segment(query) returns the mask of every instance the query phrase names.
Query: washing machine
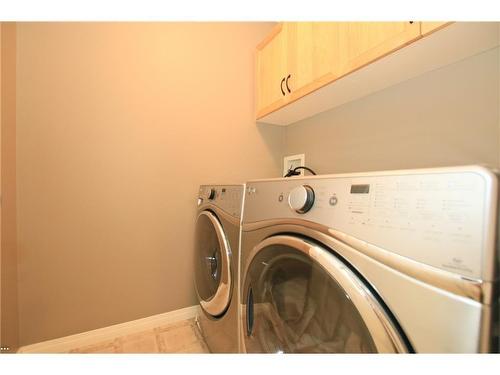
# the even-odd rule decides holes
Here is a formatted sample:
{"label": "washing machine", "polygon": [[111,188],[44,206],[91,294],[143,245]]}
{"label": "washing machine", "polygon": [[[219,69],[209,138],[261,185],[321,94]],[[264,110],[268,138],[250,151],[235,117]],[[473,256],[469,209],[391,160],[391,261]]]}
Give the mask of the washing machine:
{"label": "washing machine", "polygon": [[195,287],[200,307],[200,312],[197,319],[200,329],[211,352],[216,353],[232,353],[239,352],[239,307],[238,303],[239,283],[239,259],[242,209],[244,194],[244,185],[204,185],[199,188],[198,203],[198,212],[195,229]]}
{"label": "washing machine", "polygon": [[478,166],[444,168],[345,174],[253,181],[247,183],[242,229],[241,346],[243,352],[297,353],[461,353],[498,352],[498,257],[497,237],[498,215],[498,176],[489,169]]}

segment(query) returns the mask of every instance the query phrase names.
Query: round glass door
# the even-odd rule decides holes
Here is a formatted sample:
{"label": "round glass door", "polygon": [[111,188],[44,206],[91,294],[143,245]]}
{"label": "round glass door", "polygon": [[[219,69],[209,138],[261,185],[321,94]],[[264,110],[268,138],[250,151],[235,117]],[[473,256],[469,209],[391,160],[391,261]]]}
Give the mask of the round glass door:
{"label": "round glass door", "polygon": [[215,317],[224,313],[230,303],[231,279],[230,259],[231,254],[227,240],[225,236],[221,225],[215,215],[208,211],[203,211],[198,216],[196,224],[195,243],[195,283],[197,292],[201,307],[209,314]]}
{"label": "round glass door", "polygon": [[365,353],[406,351],[405,346],[378,301],[363,283],[346,265],[327,250],[307,241],[295,237],[282,235],[269,238],[262,242],[253,252],[253,257],[247,269],[243,292],[243,321],[245,346],[246,352],[289,353]]}

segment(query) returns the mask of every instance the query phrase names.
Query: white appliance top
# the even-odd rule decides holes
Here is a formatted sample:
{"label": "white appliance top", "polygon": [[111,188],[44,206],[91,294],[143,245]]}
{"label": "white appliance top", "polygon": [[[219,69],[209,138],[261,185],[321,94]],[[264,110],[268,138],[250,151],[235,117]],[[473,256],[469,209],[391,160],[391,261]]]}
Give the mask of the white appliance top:
{"label": "white appliance top", "polygon": [[247,183],[243,220],[243,224],[267,220],[300,219],[316,223],[416,261],[470,278],[490,281],[494,279],[494,262],[496,257],[497,197],[497,176],[489,169],[477,166],[458,167],[346,174],[251,181]]}

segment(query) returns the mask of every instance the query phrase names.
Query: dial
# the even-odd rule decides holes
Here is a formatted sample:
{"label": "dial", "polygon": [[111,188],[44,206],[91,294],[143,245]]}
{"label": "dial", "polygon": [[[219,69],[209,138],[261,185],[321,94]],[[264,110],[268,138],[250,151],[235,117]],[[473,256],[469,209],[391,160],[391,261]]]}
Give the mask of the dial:
{"label": "dial", "polygon": [[216,190],[214,188],[210,188],[210,189],[207,193],[207,197],[209,200],[213,200],[216,196]]}
{"label": "dial", "polygon": [[288,202],[291,209],[300,214],[303,214],[309,211],[312,207],[314,203],[315,197],[314,190],[310,186],[306,185],[303,185],[296,187],[289,193]]}

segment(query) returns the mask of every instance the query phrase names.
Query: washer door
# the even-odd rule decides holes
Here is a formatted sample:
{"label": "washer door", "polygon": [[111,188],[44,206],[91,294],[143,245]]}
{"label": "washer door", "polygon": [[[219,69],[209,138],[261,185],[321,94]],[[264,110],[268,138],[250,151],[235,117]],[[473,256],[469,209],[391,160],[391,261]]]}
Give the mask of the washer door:
{"label": "washer door", "polygon": [[201,307],[210,315],[216,317],[222,315],[229,306],[232,286],[232,281],[230,264],[231,252],[225,235],[222,227],[215,215],[208,211],[203,211],[198,216],[196,224],[195,245],[195,281],[196,289]]}
{"label": "washer door", "polygon": [[243,306],[242,313],[245,348],[247,352],[296,353],[369,353],[382,352],[386,353],[407,352],[408,349],[395,326],[376,297],[360,278],[342,261],[326,249],[301,238],[285,235],[279,235],[266,239],[252,251],[246,273],[243,292]]}

